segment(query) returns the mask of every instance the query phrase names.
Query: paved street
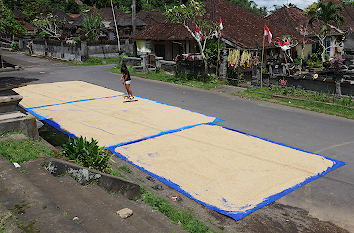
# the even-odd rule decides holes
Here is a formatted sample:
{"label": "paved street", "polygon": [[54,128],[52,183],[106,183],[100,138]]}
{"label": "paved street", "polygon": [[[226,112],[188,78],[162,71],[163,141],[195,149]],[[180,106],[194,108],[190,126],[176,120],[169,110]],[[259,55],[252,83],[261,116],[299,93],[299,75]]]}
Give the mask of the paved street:
{"label": "paved street", "polygon": [[[332,172],[321,178],[310,183],[279,200],[280,203],[287,204],[309,210],[310,214],[323,220],[327,220],[354,232],[354,179],[354,121],[267,103],[242,99],[234,96],[221,94],[202,90],[138,78],[133,78],[132,89],[137,95],[224,119],[220,124],[225,126],[296,147],[321,154],[348,163],[347,165]],[[17,77],[38,79],[32,83],[39,83],[78,80],[85,81],[119,91],[125,91],[117,75],[107,72],[111,65],[86,67],[80,66],[70,66],[64,63],[52,62],[40,59],[17,55],[12,57],[21,60],[22,66],[28,67],[22,71],[7,73],[0,73],[0,77]]]}

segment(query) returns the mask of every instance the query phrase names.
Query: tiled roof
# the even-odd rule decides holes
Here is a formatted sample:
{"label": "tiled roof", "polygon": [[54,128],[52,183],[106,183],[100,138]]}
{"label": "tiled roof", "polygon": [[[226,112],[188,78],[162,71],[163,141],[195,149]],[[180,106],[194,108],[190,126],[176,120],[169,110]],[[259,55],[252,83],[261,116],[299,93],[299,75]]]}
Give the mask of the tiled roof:
{"label": "tiled roof", "polygon": [[155,24],[138,33],[134,36],[135,39],[146,40],[193,40],[192,36],[190,34],[183,26],[178,24],[165,23],[161,23],[159,24]]}
{"label": "tiled roof", "polygon": [[[296,31],[300,32],[300,28],[308,22],[308,19],[306,15],[304,15],[302,10],[298,8],[294,7],[288,7],[284,6],[276,11],[270,15],[266,17],[267,20],[273,23],[281,22],[284,26]],[[344,24],[339,28],[344,32],[349,30],[351,28],[353,31],[354,27],[354,6],[346,5],[341,2],[337,0],[332,0],[336,4],[341,4],[343,7],[343,15],[345,20]],[[309,34],[315,34],[319,32],[322,24],[320,23],[313,23],[313,25],[308,27]],[[334,34],[338,34],[337,30],[331,29],[330,33]],[[330,0],[324,0],[329,2]]]}
{"label": "tiled roof", "polygon": [[144,22],[145,22],[147,27],[149,27],[153,25],[166,23],[166,19],[162,12],[156,11],[141,11],[137,13],[137,18],[138,18]]}
{"label": "tiled roof", "polygon": [[68,14],[67,14],[63,11],[59,9],[55,9],[53,12],[53,15],[57,16],[60,20],[64,20],[68,22],[73,20],[72,19]]}
{"label": "tiled roof", "polygon": [[13,10],[13,11],[15,19],[23,19],[27,16],[25,15],[20,11],[16,9]]}
{"label": "tiled roof", "polygon": [[[207,13],[204,18],[210,22],[218,23],[220,15],[222,18],[224,28],[223,33],[223,37],[240,47],[247,48],[254,48],[256,39],[261,46],[264,32],[264,25],[267,24],[273,34],[273,38],[280,37],[283,35],[291,34],[298,40],[300,37],[299,33],[293,30],[283,27],[279,24],[271,22],[256,14],[246,10],[226,0],[206,0],[206,7]],[[135,35],[135,39],[160,40],[177,40],[192,39],[187,30],[180,25],[165,23],[156,23],[158,24],[153,24],[145,30]],[[163,16],[160,12],[160,17],[157,17],[158,13],[150,13],[146,12],[142,14],[143,19],[151,18],[152,19],[158,19],[155,21],[161,21]],[[267,42],[266,42],[266,46],[273,46]],[[211,12],[215,12],[213,16]]]}
{"label": "tiled roof", "polygon": [[24,26],[27,31],[35,31],[36,28],[31,24],[27,22],[23,21],[21,24]]}
{"label": "tiled roof", "polygon": [[[121,11],[116,8],[114,8],[114,9],[118,27],[119,26],[125,27],[126,26],[132,26],[132,24],[131,15],[125,13]],[[91,15],[97,12],[101,15],[104,20],[113,21],[113,19],[112,8],[104,8],[98,9],[94,8],[87,12],[88,15]],[[142,20],[138,19],[136,20],[136,24],[139,28],[139,26],[145,26],[145,24]]]}
{"label": "tiled roof", "polygon": [[[273,35],[273,38],[280,37],[284,35],[291,35],[298,40],[300,37],[299,33],[295,31],[282,26],[280,23],[270,22],[258,15],[234,4],[226,0],[206,0],[207,17],[217,23],[220,16],[221,16],[223,23],[224,28],[223,33],[223,37],[229,40],[239,46],[245,48],[254,48],[255,40],[261,45],[263,40],[264,30],[264,26],[267,25]],[[265,46],[272,46],[266,39]],[[215,12],[212,17],[211,12]],[[215,4],[213,10],[213,3]]]}

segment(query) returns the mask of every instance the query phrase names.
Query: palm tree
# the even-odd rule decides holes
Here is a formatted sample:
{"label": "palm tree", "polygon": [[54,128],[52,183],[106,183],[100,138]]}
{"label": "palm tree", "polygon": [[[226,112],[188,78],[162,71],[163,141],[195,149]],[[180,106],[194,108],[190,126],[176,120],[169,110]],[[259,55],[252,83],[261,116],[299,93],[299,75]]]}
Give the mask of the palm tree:
{"label": "palm tree", "polygon": [[328,32],[332,29],[334,29],[341,33],[343,33],[339,28],[340,25],[344,23],[343,9],[342,5],[336,4],[331,1],[325,2],[322,0],[320,0],[316,7],[312,7],[307,14],[309,15],[309,24],[313,27],[313,23],[317,22],[322,24],[321,29],[319,34],[317,35],[320,41],[321,46],[323,50],[321,55],[323,63],[325,61],[325,57],[326,47],[326,39]]}

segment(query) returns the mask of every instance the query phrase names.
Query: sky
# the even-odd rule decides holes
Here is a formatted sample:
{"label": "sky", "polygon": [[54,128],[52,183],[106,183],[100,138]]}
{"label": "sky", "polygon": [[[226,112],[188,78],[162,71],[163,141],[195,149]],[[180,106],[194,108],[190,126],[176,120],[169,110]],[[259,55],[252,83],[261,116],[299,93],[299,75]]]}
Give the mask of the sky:
{"label": "sky", "polygon": [[288,2],[294,4],[298,7],[302,9],[303,9],[307,7],[314,2],[316,1],[312,0],[254,0],[254,2],[256,2],[258,6],[265,6],[270,9],[273,9],[273,5],[277,5],[281,6],[288,3]]}

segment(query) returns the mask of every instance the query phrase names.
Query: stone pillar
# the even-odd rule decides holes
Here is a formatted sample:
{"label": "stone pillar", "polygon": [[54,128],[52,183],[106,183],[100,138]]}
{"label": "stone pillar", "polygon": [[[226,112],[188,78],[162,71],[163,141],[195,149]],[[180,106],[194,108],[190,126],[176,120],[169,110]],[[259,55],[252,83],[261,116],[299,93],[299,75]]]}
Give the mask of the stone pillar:
{"label": "stone pillar", "polygon": [[64,58],[64,46],[63,41],[61,41],[60,52],[60,58]]}
{"label": "stone pillar", "polygon": [[336,89],[335,93],[337,94],[335,94],[337,98],[342,98],[341,89],[341,82],[343,82],[343,80],[342,75],[339,74],[335,74],[335,85]]}
{"label": "stone pillar", "polygon": [[287,75],[287,69],[285,64],[283,63],[281,64],[282,68],[282,73],[283,75]]}
{"label": "stone pillar", "polygon": [[147,64],[147,56],[143,56],[145,55],[141,56],[141,64],[143,68],[143,70],[147,71],[146,70]]}
{"label": "stone pillar", "polygon": [[81,42],[81,49],[80,53],[81,61],[84,61],[88,59],[89,57],[88,52],[88,48],[87,43],[88,42],[85,41]]}
{"label": "stone pillar", "polygon": [[223,40],[222,44],[221,61],[220,67],[219,70],[219,78],[222,79],[226,79],[227,77],[227,55],[228,57],[226,46],[226,44]]}
{"label": "stone pillar", "polygon": [[44,55],[47,56],[48,56],[48,49],[47,40],[45,40],[44,43]]}

